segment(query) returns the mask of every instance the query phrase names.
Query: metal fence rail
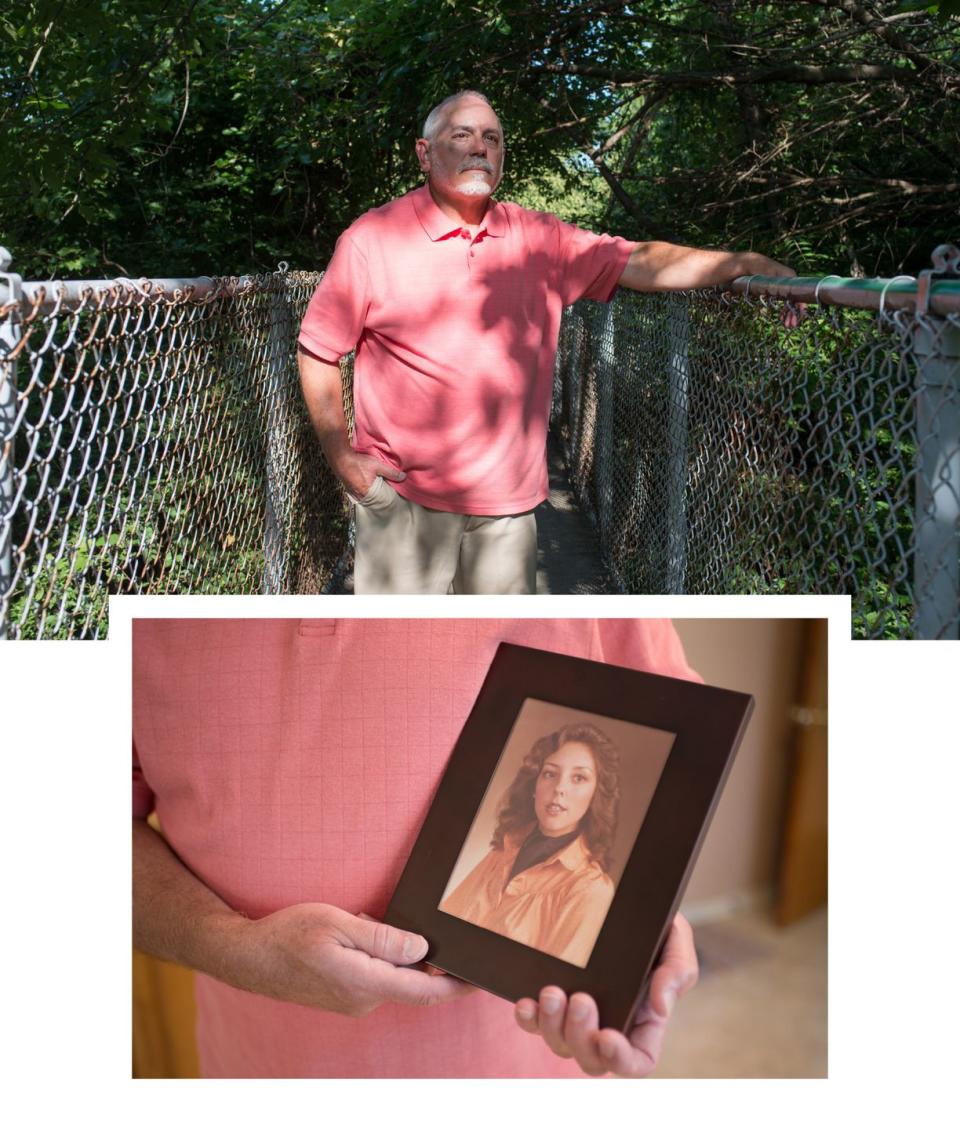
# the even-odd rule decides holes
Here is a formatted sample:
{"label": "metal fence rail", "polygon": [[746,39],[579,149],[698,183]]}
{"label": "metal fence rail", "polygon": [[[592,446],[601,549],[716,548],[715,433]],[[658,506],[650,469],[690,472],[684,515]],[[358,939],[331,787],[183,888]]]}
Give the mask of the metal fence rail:
{"label": "metal fence rail", "polygon": [[277,593],[320,590],[331,579],[347,545],[347,513],[342,493],[324,464],[301,402],[295,362],[295,334],[319,275],[281,271],[272,274],[239,278],[23,284],[15,274],[0,275],[0,629],[7,638],[94,638],[106,635],[106,598],[113,593]]}
{"label": "metal fence rail", "polygon": [[[609,306],[583,302],[565,313],[558,360],[553,421],[565,441],[575,492],[597,524],[604,554],[624,591],[652,593],[850,593],[854,636],[873,638],[957,638],[960,621],[960,283],[936,279],[957,274],[960,257],[953,248],[937,248],[936,268],[916,281],[800,279],[788,284],[738,281],[733,292],[694,292],[681,295],[622,294]],[[782,325],[783,298],[818,302],[794,330]]]}

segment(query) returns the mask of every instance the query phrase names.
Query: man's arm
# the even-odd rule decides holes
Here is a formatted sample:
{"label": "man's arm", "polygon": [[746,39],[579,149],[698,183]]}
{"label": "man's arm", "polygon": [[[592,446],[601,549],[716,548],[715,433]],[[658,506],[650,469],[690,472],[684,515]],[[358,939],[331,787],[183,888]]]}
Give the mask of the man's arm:
{"label": "man's arm", "polygon": [[703,250],[657,241],[635,244],[618,284],[630,289],[647,292],[691,289],[725,284],[743,275],[763,275],[781,277],[793,277],[797,272],[787,266],[758,253]]}
{"label": "man's arm", "polygon": [[354,498],[364,497],[378,475],[396,481],[402,481],[406,476],[403,471],[396,470],[372,456],[355,451],[350,443],[343,407],[340,364],[325,361],[308,352],[300,345],[298,356],[302,390],[308,413],[328,464]]}
{"label": "man's arm", "polygon": [[450,976],[437,976],[409,967],[424,958],[428,944],[423,937],[316,902],[291,906],[254,921],[233,910],[182,863],[163,838],[143,820],[133,819],[133,942],[141,951],[204,972],[232,986],[270,997],[354,1016],[366,1014],[384,1002],[426,1005],[454,999],[473,989]]}

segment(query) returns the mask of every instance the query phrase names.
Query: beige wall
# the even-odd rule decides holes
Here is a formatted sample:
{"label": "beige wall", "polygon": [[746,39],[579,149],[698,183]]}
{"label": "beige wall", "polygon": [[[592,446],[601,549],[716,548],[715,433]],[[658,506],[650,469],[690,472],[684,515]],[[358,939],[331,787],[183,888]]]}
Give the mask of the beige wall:
{"label": "beige wall", "polygon": [[788,711],[796,696],[804,631],[803,620],[690,620],[674,619],[691,664],[711,684],[753,694],[756,700],[755,711],[741,746],[685,896],[684,905],[694,919],[706,919],[721,911],[725,902],[762,895],[773,882],[781,825],[792,727]]}

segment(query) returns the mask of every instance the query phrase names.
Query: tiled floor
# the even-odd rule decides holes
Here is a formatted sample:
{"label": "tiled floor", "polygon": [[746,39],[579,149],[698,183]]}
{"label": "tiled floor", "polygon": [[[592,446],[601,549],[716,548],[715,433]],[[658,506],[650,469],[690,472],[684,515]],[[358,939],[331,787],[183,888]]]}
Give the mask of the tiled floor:
{"label": "tiled floor", "polygon": [[695,929],[701,964],[701,981],[676,1007],[655,1078],[825,1078],[827,1070],[827,912],[825,908],[782,930],[761,913],[752,913]]}

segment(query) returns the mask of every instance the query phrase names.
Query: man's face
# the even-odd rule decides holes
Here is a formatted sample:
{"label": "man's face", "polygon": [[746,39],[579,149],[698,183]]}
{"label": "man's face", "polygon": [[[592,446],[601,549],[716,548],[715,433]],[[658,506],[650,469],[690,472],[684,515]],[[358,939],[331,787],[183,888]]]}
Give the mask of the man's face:
{"label": "man's face", "polygon": [[502,176],[504,145],[499,120],[489,105],[474,98],[464,98],[449,107],[432,142],[422,139],[417,142],[417,153],[421,168],[427,174],[431,188],[442,198],[487,197],[495,190]]}

